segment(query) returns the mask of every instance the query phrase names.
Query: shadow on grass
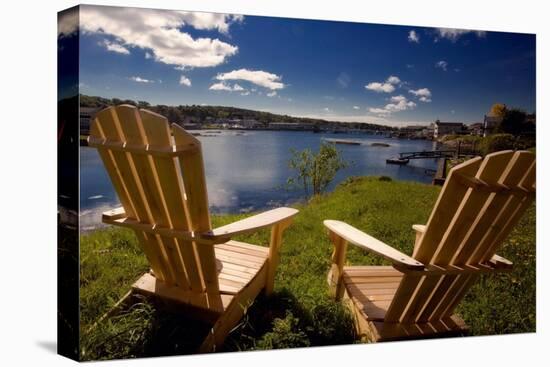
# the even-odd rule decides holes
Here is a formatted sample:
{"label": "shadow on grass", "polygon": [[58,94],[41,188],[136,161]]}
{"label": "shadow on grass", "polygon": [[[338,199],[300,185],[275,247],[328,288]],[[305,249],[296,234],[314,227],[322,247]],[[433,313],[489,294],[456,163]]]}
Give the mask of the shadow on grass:
{"label": "shadow on grass", "polygon": [[[284,289],[270,296],[260,295],[246,310],[242,319],[233,329],[220,351],[225,352],[249,350],[276,349],[353,343],[355,339],[351,317],[343,307],[333,302],[318,303],[311,309],[304,307],[288,290]],[[120,310],[118,314],[103,321],[88,333],[83,333],[81,340],[81,359],[86,360],[94,360],[179,355],[194,354],[210,330],[211,324],[187,317],[185,314],[167,310],[153,300],[139,296],[135,296],[134,302]]]}

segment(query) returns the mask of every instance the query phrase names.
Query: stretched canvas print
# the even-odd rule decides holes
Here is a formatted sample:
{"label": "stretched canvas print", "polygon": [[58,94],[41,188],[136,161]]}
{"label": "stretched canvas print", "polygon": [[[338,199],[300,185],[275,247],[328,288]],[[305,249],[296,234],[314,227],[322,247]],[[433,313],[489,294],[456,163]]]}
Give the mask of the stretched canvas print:
{"label": "stretched canvas print", "polygon": [[58,353],[80,361],[288,348],[535,332],[535,209],[536,175],[535,34],[358,23],[153,9],[81,5],[58,13]]}

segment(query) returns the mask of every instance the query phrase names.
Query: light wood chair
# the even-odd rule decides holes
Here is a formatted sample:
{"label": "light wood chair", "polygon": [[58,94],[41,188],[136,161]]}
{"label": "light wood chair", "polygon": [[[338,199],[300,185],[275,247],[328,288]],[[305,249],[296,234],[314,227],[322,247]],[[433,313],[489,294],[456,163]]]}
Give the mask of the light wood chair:
{"label": "light wood chair", "polygon": [[[139,241],[152,269],[132,285],[132,291],[161,298],[178,304],[184,309],[213,323],[213,327],[200,348],[201,352],[213,351],[221,345],[230,331],[241,318],[245,309],[264,288],[267,294],[272,292],[283,232],[290,224],[297,210],[281,207],[212,230],[209,212],[201,143],[177,124],[172,124],[172,130],[164,116],[128,105],[105,108],[97,114],[91,126],[89,144],[97,149],[123,207],[103,213],[102,222],[132,229]],[[271,226],[271,237],[269,248],[231,240],[236,235],[254,232]]]}
{"label": "light wood chair", "polygon": [[[412,225],[417,234],[412,258],[343,222],[327,219],[324,224],[335,247],[328,279],[332,291],[336,299],[344,297],[354,312],[357,332],[371,341],[381,341],[454,335],[464,333],[468,329],[463,320],[454,313],[455,308],[475,281],[483,274],[511,270],[513,264],[495,253],[534,199],[535,195],[535,155],[525,151],[503,151],[487,155],[484,159],[477,157],[455,167],[451,170],[428,221],[427,225]],[[392,266],[344,266],[348,242],[391,261]]]}

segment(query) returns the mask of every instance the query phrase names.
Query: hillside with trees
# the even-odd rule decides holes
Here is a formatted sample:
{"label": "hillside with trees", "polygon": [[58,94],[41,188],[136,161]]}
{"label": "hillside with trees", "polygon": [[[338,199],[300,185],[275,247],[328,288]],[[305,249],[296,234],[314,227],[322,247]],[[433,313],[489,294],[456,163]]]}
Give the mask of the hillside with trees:
{"label": "hillside with trees", "polygon": [[336,122],[319,119],[303,118],[245,109],[233,107],[221,106],[185,105],[174,106],[162,105],[152,105],[148,102],[144,101],[124,100],[116,98],[111,99],[95,96],[80,95],[80,107],[106,107],[111,105],[128,104],[148,109],[164,116],[171,122],[182,123],[190,123],[207,124],[212,120],[233,120],[237,119],[244,120],[254,120],[265,125],[272,122],[298,123],[305,124],[313,124],[317,127],[336,124],[353,129],[387,131],[391,131],[396,129],[393,127],[376,124],[367,123],[345,122]]}

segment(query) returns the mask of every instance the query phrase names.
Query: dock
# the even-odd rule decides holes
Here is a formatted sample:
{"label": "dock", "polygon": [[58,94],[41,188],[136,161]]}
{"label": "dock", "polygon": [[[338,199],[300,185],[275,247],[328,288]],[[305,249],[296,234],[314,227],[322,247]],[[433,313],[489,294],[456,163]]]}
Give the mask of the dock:
{"label": "dock", "polygon": [[404,159],[402,160],[409,159],[407,160],[414,159],[433,159],[448,158],[452,158],[456,156],[457,152],[454,150],[436,150],[434,151],[429,151],[409,152],[405,152],[399,153],[399,159]]}

